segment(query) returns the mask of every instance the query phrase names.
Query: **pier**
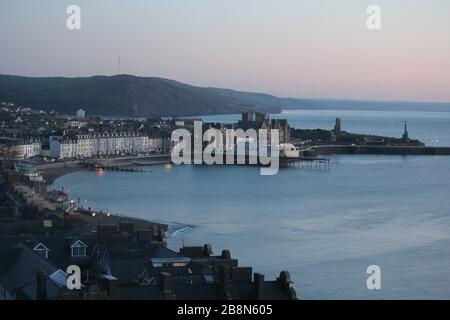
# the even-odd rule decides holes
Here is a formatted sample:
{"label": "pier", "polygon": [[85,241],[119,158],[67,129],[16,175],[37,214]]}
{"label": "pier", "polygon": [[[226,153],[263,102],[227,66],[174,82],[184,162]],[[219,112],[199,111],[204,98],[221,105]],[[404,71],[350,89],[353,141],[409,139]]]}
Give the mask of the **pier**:
{"label": "pier", "polygon": [[120,165],[96,165],[94,168],[97,170],[111,171],[130,172],[149,172],[151,171],[147,171],[141,168],[134,168],[127,165],[122,166]]}
{"label": "pier", "polygon": [[450,155],[450,147],[443,147],[421,146],[382,146],[360,145],[319,145],[312,148],[316,155],[345,154],[373,154],[396,155],[422,155],[443,156]]}
{"label": "pier", "polygon": [[280,157],[280,168],[285,168],[289,167],[300,168],[312,169],[321,170],[328,170],[330,166],[330,160],[326,158],[308,157]]}
{"label": "pier", "polygon": [[[330,168],[330,159],[322,157],[313,156],[305,156],[293,157],[279,156],[279,168],[286,168],[290,167],[295,168],[302,168],[309,169],[326,170]],[[251,163],[249,154],[242,155],[234,154],[234,157],[232,154],[233,163],[227,163],[227,156],[225,153],[220,155],[224,157],[222,163],[227,165],[248,166],[270,166],[270,164],[266,165],[261,163],[259,157],[256,157],[256,163]],[[194,154],[190,154],[192,163],[196,163],[194,161]],[[202,156],[199,152],[198,157]],[[202,164],[205,164],[203,160],[202,158]]]}

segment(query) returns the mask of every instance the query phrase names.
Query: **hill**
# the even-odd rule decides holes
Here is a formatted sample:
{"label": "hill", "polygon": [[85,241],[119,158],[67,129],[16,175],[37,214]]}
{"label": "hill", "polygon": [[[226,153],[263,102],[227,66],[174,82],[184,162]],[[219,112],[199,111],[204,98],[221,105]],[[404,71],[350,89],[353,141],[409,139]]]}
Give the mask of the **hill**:
{"label": "hill", "polygon": [[279,112],[284,105],[283,99],[266,94],[234,91],[229,89],[206,88],[194,86],[167,79],[152,77],[140,77],[128,75],[82,77],[77,78],[47,77],[40,78],[5,75],[0,75],[0,101],[12,102],[39,110],[54,111],[64,114],[74,114],[77,109],[84,108],[88,114],[134,116],[189,116],[207,114],[238,113],[244,110],[251,110],[267,112]]}
{"label": "hill", "polygon": [[227,89],[195,86],[167,79],[154,77],[141,77],[129,75],[99,76],[71,78],[55,77],[27,77],[8,75],[0,75],[0,101],[11,102],[36,109],[49,111],[53,110],[63,114],[74,114],[77,109],[83,108],[88,114],[126,116],[189,116],[213,114],[224,114],[239,113],[246,110],[277,113],[284,109],[370,110],[395,111],[450,111],[450,103],[387,101],[365,101],[334,99],[313,99],[281,98],[268,94],[238,91]]}

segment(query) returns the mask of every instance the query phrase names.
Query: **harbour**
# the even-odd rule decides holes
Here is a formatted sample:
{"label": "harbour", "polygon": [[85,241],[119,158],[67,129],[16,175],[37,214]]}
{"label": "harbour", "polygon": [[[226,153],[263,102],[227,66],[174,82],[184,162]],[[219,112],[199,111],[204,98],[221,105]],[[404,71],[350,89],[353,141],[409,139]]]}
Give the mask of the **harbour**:
{"label": "harbour", "polygon": [[[332,299],[373,297],[373,293],[365,289],[365,268],[371,264],[379,264],[389,278],[383,285],[383,290],[377,293],[378,298],[415,298],[425,295],[436,298],[449,297],[448,282],[450,278],[448,271],[450,215],[447,198],[449,162],[445,157],[409,157],[390,155],[339,155],[331,157],[330,170],[308,170],[289,167],[270,177],[260,176],[256,166],[153,166],[151,175],[127,172],[106,172],[103,176],[93,171],[81,171],[64,176],[54,182],[54,187],[65,187],[72,196],[87,200],[86,204],[95,208],[107,208],[127,215],[169,224],[168,246],[172,248],[199,243],[206,238],[215,247],[230,247],[244,264],[252,264],[255,269],[269,276],[276,276],[278,272],[276,261],[282,261],[289,269],[303,299]],[[170,236],[171,222],[191,226]],[[405,264],[408,270],[395,268],[398,264]],[[431,265],[435,266],[433,274],[425,271]],[[425,293],[420,289],[425,285],[430,289]],[[421,283],[409,280],[414,278],[422,278]],[[120,197],[125,197],[129,200],[123,204]]]}
{"label": "harbour", "polygon": [[[213,246],[232,247],[244,264],[252,264],[258,270],[269,276],[276,276],[278,271],[276,261],[282,261],[288,267],[303,299],[402,298],[449,298],[450,276],[448,272],[450,216],[447,191],[450,187],[447,177],[450,173],[449,156],[377,154],[325,154],[330,163],[328,170],[309,170],[288,166],[272,177],[261,177],[256,166],[159,165],[151,166],[152,176],[129,172],[107,172],[101,176],[93,171],[79,171],[63,176],[55,181],[54,187],[67,187],[72,194],[86,200],[92,207],[104,207],[132,216],[169,223],[175,222],[178,231],[168,237],[168,246],[175,248],[182,244],[194,244],[208,237]],[[435,124],[444,117],[430,112],[427,117],[422,114],[410,120],[412,135],[416,127],[428,129],[430,136],[419,136],[426,142],[432,136],[444,142],[448,129]],[[371,264],[380,264],[387,279],[383,284],[383,290],[374,293],[365,289],[366,267]],[[324,127],[330,126],[334,119],[328,112],[315,112],[315,118],[308,120]],[[380,132],[385,132],[385,118],[389,116],[387,111],[372,119]],[[124,191],[129,200],[125,205],[117,195]],[[85,191],[89,185],[95,193]],[[428,272],[431,265],[434,269],[433,273]]]}

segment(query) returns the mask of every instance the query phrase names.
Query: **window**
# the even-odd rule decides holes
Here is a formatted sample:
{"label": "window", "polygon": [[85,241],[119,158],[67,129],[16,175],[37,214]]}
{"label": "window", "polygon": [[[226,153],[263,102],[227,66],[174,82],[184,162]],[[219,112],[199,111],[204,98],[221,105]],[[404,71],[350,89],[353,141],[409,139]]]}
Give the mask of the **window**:
{"label": "window", "polygon": [[79,246],[75,247],[72,247],[72,256],[75,257],[82,257],[86,256],[86,248],[84,247]]}
{"label": "window", "polygon": [[39,255],[45,259],[48,259],[48,251],[44,249],[35,249],[34,251]]}
{"label": "window", "polygon": [[46,246],[41,243],[38,243],[33,249],[34,253],[35,252],[43,258],[46,259],[48,259],[48,254],[49,250]]}
{"label": "window", "polygon": [[71,253],[72,257],[85,257],[86,255],[86,250],[87,246],[82,242],[79,240],[71,246]]}

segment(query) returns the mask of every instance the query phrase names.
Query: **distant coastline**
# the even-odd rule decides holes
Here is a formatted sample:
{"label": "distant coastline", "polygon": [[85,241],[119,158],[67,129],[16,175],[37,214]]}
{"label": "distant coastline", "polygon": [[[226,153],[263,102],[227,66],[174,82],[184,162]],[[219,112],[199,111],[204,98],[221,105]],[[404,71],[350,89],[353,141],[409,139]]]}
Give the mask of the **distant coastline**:
{"label": "distant coastline", "polygon": [[0,101],[9,102],[27,106],[37,110],[54,111],[60,114],[74,114],[81,105],[88,115],[104,115],[113,114],[125,117],[178,117],[221,114],[230,114],[248,111],[254,111],[277,114],[284,110],[328,110],[332,109],[345,110],[445,111],[450,111],[450,102],[397,101],[387,101],[323,98],[297,98],[281,97],[271,94],[256,92],[240,91],[232,89],[211,87],[202,87],[184,83],[174,80],[156,77],[145,77],[123,74],[108,76],[99,75],[95,76],[74,78],[66,77],[31,77],[0,74]]}

